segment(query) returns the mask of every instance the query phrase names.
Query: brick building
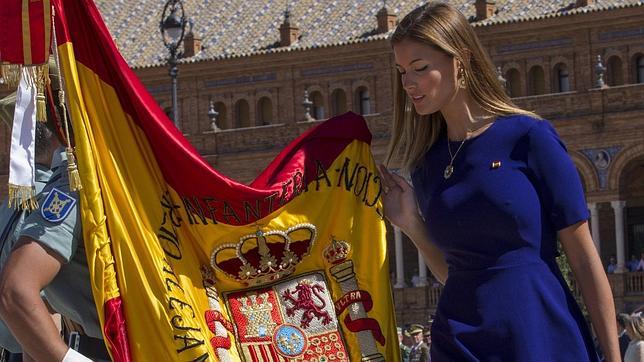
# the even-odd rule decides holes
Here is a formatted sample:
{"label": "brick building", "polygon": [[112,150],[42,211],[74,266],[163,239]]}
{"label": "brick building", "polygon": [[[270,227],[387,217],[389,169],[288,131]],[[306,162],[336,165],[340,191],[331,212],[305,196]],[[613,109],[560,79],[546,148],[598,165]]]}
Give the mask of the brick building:
{"label": "brick building", "polygon": [[[291,1],[285,17],[286,1],[229,0],[212,3],[207,0],[184,0],[186,12],[192,24],[184,44],[184,56],[179,67],[179,128],[210,164],[227,176],[249,183],[272,159],[282,147],[318,121],[306,121],[303,103],[305,90],[313,104],[312,117],[321,120],[349,110],[365,115],[374,136],[373,154],[382,161],[388,141],[393,102],[393,55],[388,40],[397,21],[423,1],[389,0],[384,7],[382,0]],[[622,268],[626,258],[644,251],[644,2],[631,0],[469,1],[453,1],[472,23],[516,103],[549,119],[564,139],[584,185],[591,214],[592,233],[603,261],[615,253]],[[99,7],[123,55],[164,109],[170,114],[170,82],[158,26],[164,2],[148,0],[133,2],[118,0],[96,0]],[[390,237],[390,266],[393,274],[399,322],[406,323],[429,317],[440,290],[425,279],[428,273],[411,242],[392,230]],[[620,273],[610,276],[618,309],[631,309],[644,302],[644,273]],[[216,122],[219,130],[214,132],[208,113],[211,106],[219,113]],[[6,173],[8,146],[1,149],[0,171]],[[10,131],[2,125],[0,139],[7,146]],[[413,274],[417,287],[410,285]],[[6,174],[0,181],[5,186]]]}

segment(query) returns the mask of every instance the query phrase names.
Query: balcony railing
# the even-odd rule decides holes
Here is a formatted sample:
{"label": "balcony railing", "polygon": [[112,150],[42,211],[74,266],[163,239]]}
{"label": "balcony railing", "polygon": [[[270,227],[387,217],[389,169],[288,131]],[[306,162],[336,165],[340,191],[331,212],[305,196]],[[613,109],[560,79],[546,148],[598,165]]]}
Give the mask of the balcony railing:
{"label": "balcony railing", "polygon": [[625,295],[644,295],[644,272],[632,272],[628,273],[625,273]]}
{"label": "balcony railing", "polygon": [[[397,310],[402,311],[410,309],[415,310],[419,308],[423,308],[431,312],[436,309],[443,287],[439,285],[437,286],[430,286],[423,288],[403,288],[394,290]],[[609,280],[615,301],[626,299],[635,304],[644,304],[644,272],[630,272],[621,274],[611,274]],[[581,291],[577,282],[574,279],[570,279],[570,288],[574,297],[581,303],[582,299]],[[616,303],[619,309],[621,303]]]}

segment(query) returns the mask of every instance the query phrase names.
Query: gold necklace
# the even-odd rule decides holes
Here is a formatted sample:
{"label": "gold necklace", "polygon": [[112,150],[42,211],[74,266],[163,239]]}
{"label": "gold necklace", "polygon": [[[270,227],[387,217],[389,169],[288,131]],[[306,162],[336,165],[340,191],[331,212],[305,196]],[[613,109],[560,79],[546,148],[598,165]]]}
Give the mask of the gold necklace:
{"label": "gold necklace", "polygon": [[443,175],[446,180],[450,178],[453,173],[454,170],[453,163],[458,153],[461,149],[467,139],[467,137],[461,141],[461,142],[456,152],[452,155],[451,149],[450,142],[449,138],[447,138],[447,142],[448,150],[450,158],[450,162],[449,163],[444,170],[444,174]]}

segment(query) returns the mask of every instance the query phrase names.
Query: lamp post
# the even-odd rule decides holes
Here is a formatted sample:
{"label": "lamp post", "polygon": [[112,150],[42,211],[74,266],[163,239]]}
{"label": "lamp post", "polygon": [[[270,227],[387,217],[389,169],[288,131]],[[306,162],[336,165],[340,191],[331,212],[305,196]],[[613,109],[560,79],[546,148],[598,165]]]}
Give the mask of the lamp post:
{"label": "lamp post", "polygon": [[179,128],[179,119],[177,101],[177,79],[178,71],[177,62],[182,56],[182,52],[178,52],[184,37],[186,21],[183,5],[181,0],[167,0],[162,15],[161,21],[159,25],[163,41],[165,46],[169,51],[168,64],[170,68],[169,73],[172,83],[172,118],[176,127]]}

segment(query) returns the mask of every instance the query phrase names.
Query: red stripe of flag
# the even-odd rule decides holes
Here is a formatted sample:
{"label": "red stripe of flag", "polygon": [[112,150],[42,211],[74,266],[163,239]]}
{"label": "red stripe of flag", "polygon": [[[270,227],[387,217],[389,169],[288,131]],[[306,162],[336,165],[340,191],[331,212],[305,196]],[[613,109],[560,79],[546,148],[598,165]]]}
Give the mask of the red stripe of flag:
{"label": "red stripe of flag", "polygon": [[[65,26],[57,26],[58,43],[73,42],[76,60],[97,74],[101,80],[114,88],[124,110],[145,133],[166,182],[182,196],[199,199],[202,210],[210,209],[203,199],[208,198],[223,200],[239,215],[246,215],[245,202],[253,206],[257,200],[266,200],[282,190],[281,185],[289,181],[297,170],[304,172],[306,181],[312,180],[317,173],[318,160],[325,171],[347,145],[356,139],[370,144],[371,135],[362,117],[355,114],[347,114],[330,120],[304,134],[294,142],[254,181],[250,187],[230,179],[213,170],[168,118],[119,53],[93,1],[89,0],[67,1],[53,0],[65,7],[57,15]],[[223,207],[218,207],[215,217],[218,222],[240,225],[254,222],[256,220],[228,220],[223,217]],[[281,205],[277,205],[271,210],[266,202],[260,205],[259,218],[264,217]]]}

